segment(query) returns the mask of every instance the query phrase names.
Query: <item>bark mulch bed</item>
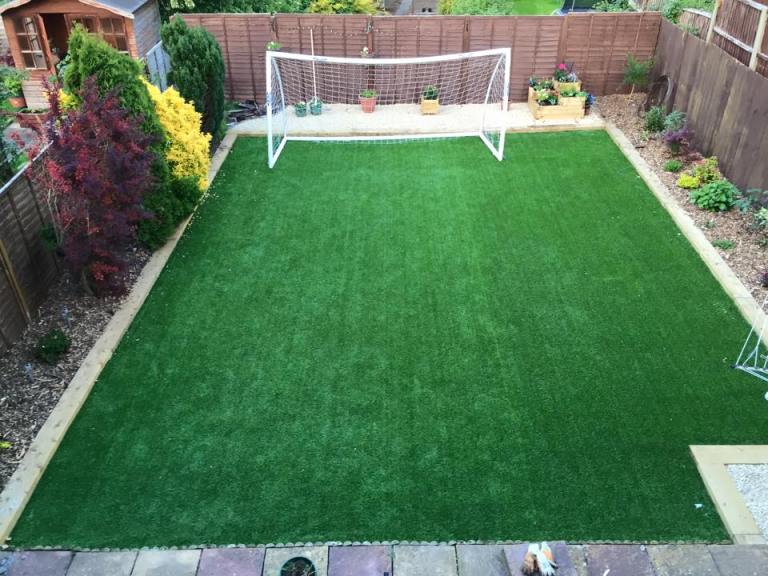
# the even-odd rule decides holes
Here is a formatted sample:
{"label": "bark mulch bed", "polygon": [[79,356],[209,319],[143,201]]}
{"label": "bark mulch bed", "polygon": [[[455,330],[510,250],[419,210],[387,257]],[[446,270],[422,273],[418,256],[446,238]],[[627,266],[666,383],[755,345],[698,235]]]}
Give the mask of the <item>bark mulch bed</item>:
{"label": "bark mulch bed", "polygon": [[680,188],[675,184],[682,172],[690,168],[689,164],[678,174],[667,172],[663,169],[665,162],[673,158],[660,138],[644,138],[644,122],[638,112],[645,99],[645,94],[636,94],[630,97],[626,95],[612,95],[598,98],[599,110],[605,119],[612,122],[623,131],[668,188],[681,207],[688,213],[710,241],[729,240],[733,242],[733,247],[729,249],[716,248],[737,276],[761,305],[768,294],[768,290],[759,284],[761,274],[768,271],[768,234],[764,231],[755,230],[753,226],[754,218],[751,213],[745,214],[735,208],[727,212],[715,213],[700,209],[689,201],[689,191]]}
{"label": "bark mulch bed", "polygon": [[[56,404],[85,357],[92,347],[121,303],[122,297],[99,298],[85,294],[79,282],[74,282],[69,274],[63,273],[51,290],[47,299],[21,339],[0,358],[0,441],[9,442],[10,448],[0,449],[0,490],[4,487],[23,457],[28,447]],[[71,348],[56,365],[47,365],[35,359],[34,352],[38,339],[53,328],[61,328],[71,338]],[[146,250],[137,249],[129,265],[127,287],[132,286],[151,254]]]}

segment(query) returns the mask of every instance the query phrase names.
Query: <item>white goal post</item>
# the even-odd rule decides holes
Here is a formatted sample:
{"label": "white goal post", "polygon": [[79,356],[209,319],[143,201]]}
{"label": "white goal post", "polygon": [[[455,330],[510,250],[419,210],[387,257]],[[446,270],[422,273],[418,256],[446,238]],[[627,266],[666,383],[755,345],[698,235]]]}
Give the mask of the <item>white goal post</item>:
{"label": "white goal post", "polygon": [[[413,58],[350,58],[318,56],[272,51],[266,52],[266,101],[269,168],[273,167],[289,140],[337,141],[383,141],[474,136],[479,137],[498,160],[503,160],[509,90],[511,51],[509,47],[463,53]],[[422,93],[430,89],[438,94],[440,110],[437,115],[422,115],[419,110]],[[362,111],[360,96],[375,94],[375,112]]]}

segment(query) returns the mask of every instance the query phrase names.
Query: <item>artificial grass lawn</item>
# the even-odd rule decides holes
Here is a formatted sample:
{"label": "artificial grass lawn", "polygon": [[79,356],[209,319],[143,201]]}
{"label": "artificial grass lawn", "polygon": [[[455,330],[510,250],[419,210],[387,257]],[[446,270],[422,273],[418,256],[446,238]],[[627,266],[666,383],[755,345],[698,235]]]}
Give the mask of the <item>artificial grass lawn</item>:
{"label": "artificial grass lawn", "polygon": [[509,135],[505,162],[497,162],[478,139],[392,144],[341,144],[289,143],[273,172],[267,171],[263,139],[238,139],[203,205],[51,463],[12,537],[18,546],[111,547],[347,540],[547,539],[588,540],[720,540],[727,537],[689,455],[689,444],[759,444],[768,442],[768,414],[759,384],[727,366],[746,334],[746,324],[668,216],[604,132]]}

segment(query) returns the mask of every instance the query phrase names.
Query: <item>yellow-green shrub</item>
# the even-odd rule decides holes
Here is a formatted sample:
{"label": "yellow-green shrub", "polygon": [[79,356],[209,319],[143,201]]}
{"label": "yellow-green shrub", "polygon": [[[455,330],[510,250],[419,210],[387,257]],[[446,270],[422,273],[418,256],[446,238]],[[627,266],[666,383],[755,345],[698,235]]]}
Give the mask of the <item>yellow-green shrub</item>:
{"label": "yellow-green shrub", "polygon": [[684,189],[695,189],[700,187],[700,182],[697,177],[687,173],[683,173],[677,181],[677,186]]}
{"label": "yellow-green shrub", "polygon": [[309,5],[308,12],[312,13],[327,14],[377,14],[378,7],[374,0],[312,0]]}
{"label": "yellow-green shrub", "polygon": [[192,104],[184,100],[174,88],[170,87],[163,92],[147,82],[147,86],[161,124],[167,134],[168,144],[166,151],[166,158],[171,168],[171,173],[174,178],[179,179],[195,177],[199,183],[200,189],[204,190],[207,185],[207,175],[210,164],[209,149],[212,135],[201,132],[202,115],[197,112]]}

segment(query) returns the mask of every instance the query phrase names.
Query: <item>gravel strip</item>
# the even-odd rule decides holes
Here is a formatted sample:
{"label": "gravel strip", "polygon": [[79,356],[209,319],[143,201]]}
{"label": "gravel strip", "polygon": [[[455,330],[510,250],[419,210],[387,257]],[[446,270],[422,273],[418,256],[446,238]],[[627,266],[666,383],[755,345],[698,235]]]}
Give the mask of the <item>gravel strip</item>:
{"label": "gravel strip", "polygon": [[764,464],[748,464],[728,465],[727,468],[729,473],[734,480],[739,491],[745,499],[748,508],[752,514],[764,538],[768,539],[768,463]]}
{"label": "gravel strip", "polygon": [[[627,95],[613,95],[598,98],[598,109],[605,119],[612,122],[625,133],[641,155],[669,189],[672,195],[710,241],[729,240],[734,243],[731,249],[715,248],[760,305],[768,295],[768,290],[759,283],[761,274],[768,271],[768,233],[753,229],[753,215],[741,213],[735,208],[727,212],[713,213],[698,208],[689,201],[689,191],[677,187],[676,182],[680,174],[669,173],[663,170],[664,163],[673,158],[660,138],[646,138],[643,134],[644,122],[638,113],[645,99],[645,94],[636,94],[631,97]],[[690,164],[683,169],[690,169]]]}
{"label": "gravel strip", "polygon": [[[0,448],[0,490],[4,487],[23,457],[28,447],[56,404],[85,357],[123,300],[117,297],[97,298],[84,293],[79,283],[74,282],[69,274],[63,273],[50,290],[47,300],[39,310],[37,316],[27,328],[22,338],[0,358],[0,441],[11,443],[9,448]],[[71,338],[71,349],[54,367],[35,360],[33,352],[40,337],[53,328],[61,328]],[[138,249],[131,255],[127,279],[128,290],[132,286],[151,254],[146,250]]]}

